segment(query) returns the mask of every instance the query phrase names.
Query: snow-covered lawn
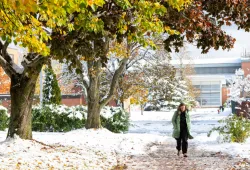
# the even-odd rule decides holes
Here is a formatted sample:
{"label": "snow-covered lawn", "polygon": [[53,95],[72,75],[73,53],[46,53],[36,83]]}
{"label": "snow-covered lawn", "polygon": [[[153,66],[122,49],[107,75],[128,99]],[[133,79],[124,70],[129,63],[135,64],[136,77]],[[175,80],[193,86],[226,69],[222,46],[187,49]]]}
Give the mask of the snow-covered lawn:
{"label": "snow-covered lawn", "polygon": [[[6,135],[6,131],[0,131],[0,169],[81,169],[95,170],[102,169],[110,169],[118,164],[122,164],[122,162],[128,155],[145,154],[145,146],[152,142],[157,143],[170,143],[176,141],[171,137],[172,129],[171,119],[174,111],[168,112],[144,112],[144,115],[141,115],[140,111],[135,111],[131,113],[132,126],[127,134],[114,134],[105,129],[97,130],[89,130],[81,129],[66,133],[41,133],[33,132],[33,136],[34,140],[30,141],[18,138],[10,140],[5,140]],[[212,133],[211,137],[207,137],[207,132],[213,127],[218,125],[218,120],[224,118],[230,113],[230,109],[226,109],[224,113],[218,114],[217,109],[197,109],[190,113],[192,122],[192,131],[195,139],[189,141],[190,145],[196,147],[197,149],[220,152],[228,153],[234,156],[238,156],[250,158],[250,140],[249,138],[245,144],[227,143],[218,143],[218,134]]]}
{"label": "snow-covered lawn", "polygon": [[118,161],[125,159],[127,155],[144,154],[144,147],[151,142],[160,143],[166,139],[161,136],[142,134],[114,134],[105,129],[97,130],[88,130],[82,129],[66,133],[38,133],[34,132],[33,135],[34,141],[23,140],[19,138],[4,141],[6,136],[6,132],[1,132],[0,135],[0,158],[0,169],[14,169],[19,168],[24,170],[31,169],[31,170],[36,169],[78,169],[97,170],[110,169],[118,164],[122,164],[123,163]]}

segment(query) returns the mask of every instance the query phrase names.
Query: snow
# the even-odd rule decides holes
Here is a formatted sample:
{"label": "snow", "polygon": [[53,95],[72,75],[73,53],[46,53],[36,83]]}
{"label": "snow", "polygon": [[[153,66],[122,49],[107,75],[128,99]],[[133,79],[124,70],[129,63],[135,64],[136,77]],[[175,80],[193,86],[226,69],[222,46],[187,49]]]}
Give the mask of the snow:
{"label": "snow", "polygon": [[[132,110],[131,115],[132,125],[127,134],[116,134],[104,129],[95,130],[95,129],[88,130],[84,129],[75,130],[67,133],[39,132],[33,132],[33,136],[34,140],[23,140],[18,137],[14,139],[5,139],[7,131],[0,131],[0,159],[0,169],[67,169],[91,169],[96,170],[107,169],[111,169],[121,161],[126,159],[126,156],[131,155],[146,154],[144,147],[152,142],[157,143],[175,143],[175,139],[171,138],[172,130],[171,120],[174,110],[166,112],[158,112],[156,111],[144,112],[142,116],[140,110]],[[193,146],[201,150],[227,153],[233,156],[240,156],[244,158],[250,158],[250,139],[247,139],[246,143],[241,144],[235,143],[221,143],[218,133],[212,133],[210,137],[207,137],[207,132],[219,124],[218,120],[225,118],[231,113],[229,107],[222,113],[218,114],[217,108],[212,108],[206,109],[198,108],[190,112],[192,128],[191,132],[195,139],[189,140],[190,146]]]}
{"label": "snow", "polygon": [[[17,137],[14,139],[8,139],[0,143],[0,169],[13,169],[17,168],[26,169],[47,169],[51,168],[58,169],[92,169],[96,170],[100,169],[110,169],[117,164],[117,155],[123,156],[128,155],[144,154],[144,147],[151,142],[163,142],[165,138],[161,136],[142,134],[141,135],[135,134],[114,134],[105,129],[95,130],[89,130],[81,129],[66,133],[33,133],[33,138],[41,143],[35,141],[23,140]],[[0,132],[0,140],[4,140],[6,132]]]}
{"label": "snow", "polygon": [[246,101],[246,97],[245,97],[240,94],[245,93],[246,93],[250,92],[250,77],[249,73],[245,78],[244,75],[244,71],[243,69],[239,69],[235,71],[235,76],[231,79],[227,80],[229,81],[229,85],[230,89],[229,90],[230,92],[228,96],[229,96],[229,100],[231,100],[240,103],[243,101]]}
{"label": "snow", "polygon": [[12,63],[12,68],[17,72],[15,73],[22,74],[24,70],[25,69],[21,66],[19,66],[13,62]]}
{"label": "snow", "polygon": [[[59,105],[50,104],[43,106],[41,105],[33,106],[33,109],[36,110],[42,110],[42,108],[47,107],[52,113],[60,115],[63,114],[68,114],[66,115],[70,118],[74,118],[74,117],[78,118],[82,120],[83,118],[86,119],[87,117],[87,107],[85,106],[80,105],[74,106],[69,107],[65,105]],[[107,119],[110,118],[119,112],[122,111],[124,116],[125,114],[125,112],[119,107],[113,107],[105,106],[101,111],[101,115]],[[1,110],[1,106],[0,108]]]}
{"label": "snow", "polygon": [[0,110],[3,110],[7,112],[7,108],[4,107],[0,105]]}
{"label": "snow", "polygon": [[[221,138],[217,132],[213,132],[210,137],[207,137],[207,133],[214,127],[219,126],[218,120],[225,118],[231,113],[231,108],[226,108],[224,112],[218,114],[218,108],[198,108],[190,111],[191,123],[191,132],[195,139],[189,141],[191,145],[195,145],[197,149],[209,151],[222,152],[227,153],[233,156],[240,156],[244,158],[250,158],[250,138],[248,138],[246,142],[242,144],[236,143],[223,143]],[[152,111],[150,112],[144,111],[143,115],[138,111],[131,111],[131,118],[133,126],[129,130],[130,133],[135,133],[142,134],[140,133],[149,134],[156,134],[161,136],[168,137],[167,139],[171,142],[175,142],[175,140],[171,137],[172,133],[172,125],[171,121],[174,111],[174,110],[167,112],[162,112]]]}

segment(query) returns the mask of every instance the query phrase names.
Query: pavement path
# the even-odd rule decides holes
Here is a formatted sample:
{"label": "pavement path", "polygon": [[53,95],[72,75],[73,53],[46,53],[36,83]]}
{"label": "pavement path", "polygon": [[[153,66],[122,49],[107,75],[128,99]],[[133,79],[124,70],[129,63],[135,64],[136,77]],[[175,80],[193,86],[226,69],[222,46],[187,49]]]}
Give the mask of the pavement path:
{"label": "pavement path", "polygon": [[[209,152],[201,150],[197,150],[194,145],[189,146],[188,157],[186,158],[181,154],[178,158],[177,153],[175,147],[175,143],[163,143],[161,144],[151,144],[147,147],[145,155],[128,156],[126,160],[121,160],[123,169],[134,170],[250,170],[250,164],[249,160],[243,159],[239,157],[232,157],[226,154],[219,152]],[[122,169],[121,167],[116,169]]]}

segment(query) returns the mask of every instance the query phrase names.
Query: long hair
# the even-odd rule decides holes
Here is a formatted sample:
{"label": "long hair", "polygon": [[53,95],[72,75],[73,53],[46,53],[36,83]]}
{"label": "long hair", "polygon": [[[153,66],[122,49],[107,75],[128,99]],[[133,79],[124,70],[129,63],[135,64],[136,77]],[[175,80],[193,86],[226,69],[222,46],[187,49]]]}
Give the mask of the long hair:
{"label": "long hair", "polygon": [[180,103],[180,105],[178,107],[177,111],[180,112],[181,112],[180,108],[181,106],[185,106],[185,111],[188,111],[186,104],[182,103]]}

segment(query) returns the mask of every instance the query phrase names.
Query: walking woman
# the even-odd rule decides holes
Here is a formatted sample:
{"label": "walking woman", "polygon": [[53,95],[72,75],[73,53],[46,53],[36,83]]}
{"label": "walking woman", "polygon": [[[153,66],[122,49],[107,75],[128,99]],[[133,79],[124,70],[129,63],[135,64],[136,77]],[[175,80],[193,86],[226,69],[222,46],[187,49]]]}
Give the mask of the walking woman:
{"label": "walking woman", "polygon": [[187,157],[188,143],[188,139],[193,139],[193,138],[190,133],[190,119],[189,112],[185,104],[183,103],[181,103],[178,108],[175,112],[172,118],[173,129],[173,134],[172,136],[176,139],[177,143],[177,148],[176,146],[178,156],[180,155],[180,151],[182,150],[183,156],[186,157]]}

